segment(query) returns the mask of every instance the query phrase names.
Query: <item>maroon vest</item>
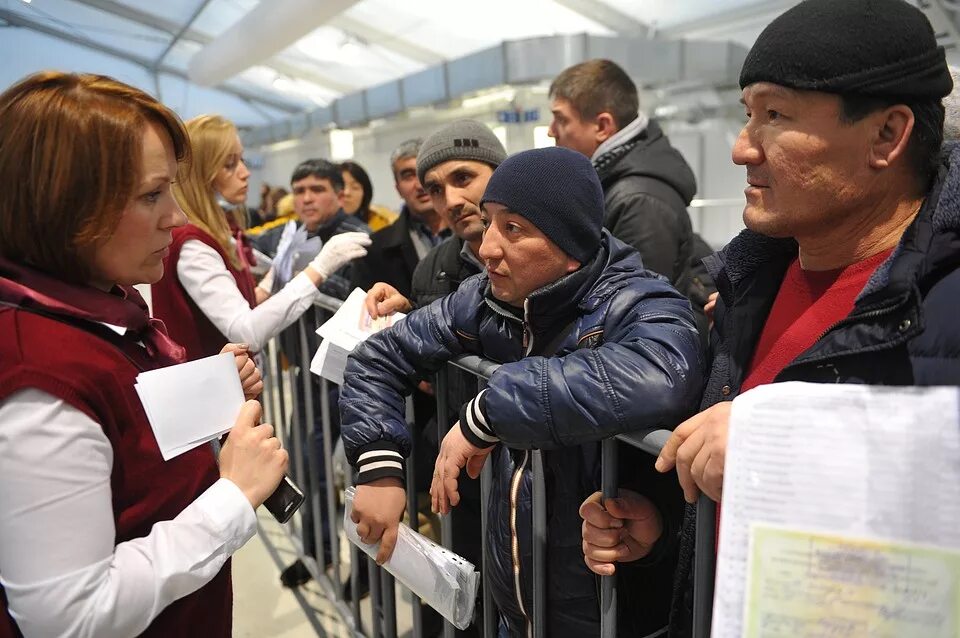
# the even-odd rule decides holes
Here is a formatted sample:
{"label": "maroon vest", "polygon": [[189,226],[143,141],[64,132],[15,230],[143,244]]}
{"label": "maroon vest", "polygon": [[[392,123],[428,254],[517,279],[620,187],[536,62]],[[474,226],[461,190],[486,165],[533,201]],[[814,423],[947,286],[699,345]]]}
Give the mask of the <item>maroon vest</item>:
{"label": "maroon vest", "polygon": [[198,227],[190,224],[173,230],[173,240],[168,257],[164,261],[164,275],[160,282],[153,284],[151,290],[154,316],[163,321],[171,338],[186,349],[188,361],[218,354],[228,340],[212,323],[185,290],[177,275],[177,266],[183,244],[189,240],[197,240],[216,250],[223,260],[228,271],[233,277],[240,292],[252,309],[256,305],[255,284],[249,268],[237,269],[216,240]]}
{"label": "maroon vest", "polygon": [[[145,536],[157,522],[171,520],[218,479],[219,474],[211,449],[205,445],[164,462],[133,384],[139,371],[160,367],[182,352],[174,347],[155,349],[153,357],[136,342],[137,336],[125,338],[98,331],[102,327],[89,322],[78,309],[57,305],[55,298],[40,295],[37,300],[17,299],[9,294],[9,281],[0,277],[0,369],[0,403],[22,389],[35,388],[63,400],[100,424],[113,449],[111,489],[117,543]],[[229,561],[213,580],[197,591],[170,604],[142,635],[160,637],[195,635],[229,638],[232,625],[232,596]],[[19,631],[7,612],[4,596],[0,587],[0,638],[19,636]],[[159,336],[148,334],[157,327],[151,324],[141,333],[145,342],[158,343]],[[115,301],[110,294],[81,291],[77,295],[87,298],[100,293],[107,305]],[[70,290],[65,284],[60,291],[48,286],[46,293]],[[88,307],[97,306],[95,299]]]}

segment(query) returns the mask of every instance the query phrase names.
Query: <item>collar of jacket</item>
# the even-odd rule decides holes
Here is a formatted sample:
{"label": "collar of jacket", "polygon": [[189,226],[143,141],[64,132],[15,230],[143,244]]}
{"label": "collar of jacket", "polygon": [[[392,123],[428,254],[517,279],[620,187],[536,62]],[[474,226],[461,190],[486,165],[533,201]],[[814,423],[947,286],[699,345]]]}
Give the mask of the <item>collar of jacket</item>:
{"label": "collar of jacket", "polygon": [[[526,322],[537,337],[550,332],[558,326],[565,326],[581,311],[588,300],[588,294],[596,284],[604,270],[609,265],[611,252],[608,239],[609,233],[604,229],[599,248],[593,258],[577,270],[531,293],[527,300]],[[497,300],[492,294],[488,280],[484,294],[486,304],[499,314],[518,321],[524,321],[524,309]]]}
{"label": "collar of jacket", "polygon": [[648,146],[663,136],[662,130],[655,120],[649,120],[641,131],[640,131],[629,140],[592,160],[602,183],[609,177],[615,166],[620,160],[636,147],[640,145]]}
{"label": "collar of jacket", "polygon": [[[319,236],[324,243],[332,236],[341,232],[350,232],[355,231],[371,233],[370,228],[364,223],[350,215],[349,217],[341,207],[332,218],[323,224],[314,232],[308,232],[308,238]],[[299,226],[303,226],[302,222],[298,222]]]}
{"label": "collar of jacket", "polygon": [[[851,314],[821,337],[813,347],[798,358],[791,366],[872,347],[891,347],[915,336],[923,327],[920,287],[924,277],[960,262],[960,144],[947,144],[944,149],[941,167],[914,221],[908,226],[891,256],[879,266],[857,298]],[[727,315],[722,323],[740,326],[735,330],[726,330],[730,352],[749,357],[763,323],[756,318],[767,316],[787,268],[797,254],[798,247],[794,239],[774,239],[745,229],[720,252],[705,259],[704,263],[717,284]],[[836,336],[844,332],[848,333],[841,339]],[[850,331],[857,331],[852,339]]]}

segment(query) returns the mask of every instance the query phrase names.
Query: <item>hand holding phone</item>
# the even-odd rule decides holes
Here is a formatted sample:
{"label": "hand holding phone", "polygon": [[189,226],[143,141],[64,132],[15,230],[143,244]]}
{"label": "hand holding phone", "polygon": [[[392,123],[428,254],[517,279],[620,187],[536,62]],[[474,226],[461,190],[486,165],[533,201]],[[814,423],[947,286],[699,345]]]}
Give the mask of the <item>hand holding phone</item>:
{"label": "hand holding phone", "polygon": [[254,508],[267,503],[268,510],[281,522],[285,522],[303,502],[303,493],[284,475],[290,459],[274,434],[273,426],[259,423],[262,411],[258,401],[247,401],[242,408],[234,427],[230,432],[219,456],[221,478],[228,478],[239,487]]}

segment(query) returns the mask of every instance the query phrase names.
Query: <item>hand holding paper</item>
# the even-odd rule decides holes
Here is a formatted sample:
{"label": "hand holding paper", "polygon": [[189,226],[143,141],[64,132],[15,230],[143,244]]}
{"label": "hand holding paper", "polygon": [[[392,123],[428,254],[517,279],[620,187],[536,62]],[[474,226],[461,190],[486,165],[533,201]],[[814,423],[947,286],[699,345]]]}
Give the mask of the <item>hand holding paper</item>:
{"label": "hand holding paper", "polygon": [[370,317],[374,318],[391,315],[396,312],[406,313],[413,309],[410,301],[391,285],[383,282],[378,282],[371,287],[366,296],[364,306]]}
{"label": "hand holding paper", "polygon": [[221,351],[221,353],[229,352],[234,354],[235,361],[242,386],[244,398],[248,400],[255,399],[262,393],[263,389],[262,376],[253,359],[249,352],[249,348],[247,344],[237,344],[227,343]]}
{"label": "hand holding paper", "polygon": [[[479,574],[470,562],[431,541],[404,524],[398,524],[396,548],[383,567],[412,592],[440,613],[459,629],[466,629],[472,621],[479,578]],[[370,556],[378,554],[378,547],[374,544],[366,543],[358,536],[358,528],[353,522],[355,502],[354,488],[348,488],[345,493],[346,501],[344,520],[344,532],[348,539]]]}
{"label": "hand holding paper", "polygon": [[350,515],[351,521],[356,524],[357,535],[366,544],[381,543],[376,559],[377,563],[382,565],[391,558],[397,539],[397,529],[406,506],[405,490],[399,480],[394,478],[383,478],[356,487],[353,510]]}

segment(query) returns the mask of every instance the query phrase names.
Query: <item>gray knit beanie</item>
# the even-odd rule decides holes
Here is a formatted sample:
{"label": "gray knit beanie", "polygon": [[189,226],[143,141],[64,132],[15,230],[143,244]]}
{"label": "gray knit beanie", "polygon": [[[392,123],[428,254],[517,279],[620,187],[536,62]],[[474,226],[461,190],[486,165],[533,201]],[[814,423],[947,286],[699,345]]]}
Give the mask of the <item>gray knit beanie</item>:
{"label": "gray knit beanie", "polygon": [[495,169],[506,157],[506,152],[500,141],[486,125],[472,120],[460,120],[450,124],[428,136],[424,141],[417,157],[417,170],[418,178],[422,184],[427,172],[438,164],[451,160],[468,160],[484,162]]}

